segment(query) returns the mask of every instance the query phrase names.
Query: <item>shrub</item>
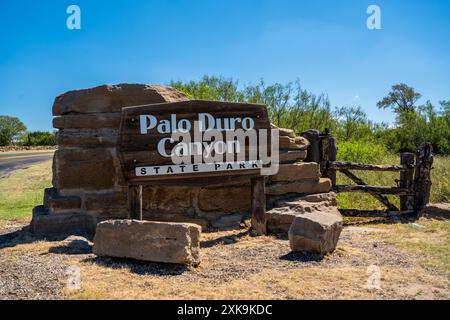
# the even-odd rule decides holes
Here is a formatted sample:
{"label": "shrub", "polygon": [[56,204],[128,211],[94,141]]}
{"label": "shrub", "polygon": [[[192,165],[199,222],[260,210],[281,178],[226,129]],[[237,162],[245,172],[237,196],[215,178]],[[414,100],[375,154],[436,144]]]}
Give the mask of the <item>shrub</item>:
{"label": "shrub", "polygon": [[51,146],[56,144],[55,135],[55,133],[50,132],[36,131],[34,132],[30,132],[24,135],[23,140],[23,144],[27,146]]}
{"label": "shrub", "polygon": [[344,141],[338,142],[338,148],[337,159],[340,161],[346,161],[377,164],[383,162],[386,158],[386,156],[391,155],[387,148],[383,145],[375,142],[358,140],[353,140],[349,141]]}

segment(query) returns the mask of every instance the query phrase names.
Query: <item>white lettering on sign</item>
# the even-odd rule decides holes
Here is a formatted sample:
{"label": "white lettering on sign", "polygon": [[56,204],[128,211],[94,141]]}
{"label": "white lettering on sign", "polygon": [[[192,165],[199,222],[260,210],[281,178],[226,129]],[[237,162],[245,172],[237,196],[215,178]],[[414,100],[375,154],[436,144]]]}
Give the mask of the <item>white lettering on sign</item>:
{"label": "white lettering on sign", "polygon": [[230,171],[245,170],[260,169],[264,166],[261,160],[255,160],[253,161],[227,162],[215,163],[184,164],[176,165],[156,166],[136,167],[135,170],[136,176],[140,177],[149,176],[160,176],[167,175],[184,174],[206,172],[217,172]]}
{"label": "white lettering on sign", "polygon": [[[182,119],[178,120],[176,114],[171,114],[169,119],[158,120],[154,115],[140,115],[140,134],[148,134],[149,131],[155,129],[159,133],[164,134],[180,132],[185,133],[191,131],[191,122],[187,119]],[[214,118],[210,113],[199,113],[198,117],[199,129],[202,132],[213,130],[224,131],[234,131],[238,126],[239,123],[243,129],[247,131],[253,129],[255,125],[254,121],[251,117],[239,118]]]}

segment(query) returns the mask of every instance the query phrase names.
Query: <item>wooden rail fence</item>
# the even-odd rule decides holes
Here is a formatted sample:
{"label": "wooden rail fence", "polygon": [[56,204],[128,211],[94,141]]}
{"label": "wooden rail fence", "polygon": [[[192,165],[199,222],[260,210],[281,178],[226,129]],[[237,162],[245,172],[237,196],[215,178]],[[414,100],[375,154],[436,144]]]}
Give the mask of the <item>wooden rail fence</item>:
{"label": "wooden rail fence", "polygon": [[[425,207],[429,201],[431,186],[431,172],[433,160],[433,149],[431,143],[422,143],[416,153],[401,153],[399,165],[381,165],[336,161],[337,152],[336,141],[327,129],[323,134],[316,130],[309,130],[301,134],[311,142],[306,161],[319,163],[322,177],[331,178],[334,192],[364,192],[370,194],[385,206],[386,210],[339,209],[344,216],[357,217],[386,217],[405,216],[417,218],[421,216]],[[351,171],[399,172],[398,186],[379,186],[369,185]],[[336,185],[336,174],[337,170],[342,173],[355,183],[354,185]],[[390,202],[386,195],[395,195],[400,197],[400,208]]]}

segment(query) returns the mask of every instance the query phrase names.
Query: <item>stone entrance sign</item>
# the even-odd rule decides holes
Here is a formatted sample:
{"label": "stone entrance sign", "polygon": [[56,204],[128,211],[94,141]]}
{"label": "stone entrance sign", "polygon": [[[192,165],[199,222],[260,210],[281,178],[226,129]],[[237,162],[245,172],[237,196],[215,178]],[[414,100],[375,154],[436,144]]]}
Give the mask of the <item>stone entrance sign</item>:
{"label": "stone entrance sign", "polygon": [[176,183],[178,185],[204,185],[223,182],[238,177],[252,178],[252,226],[257,234],[266,234],[264,178],[261,173],[263,165],[262,155],[270,156],[270,136],[271,128],[266,107],[262,105],[211,101],[193,100],[188,101],[147,105],[123,108],[117,147],[124,177],[128,185],[128,197],[130,218],[142,219],[142,186],[148,184],[152,185]]}
{"label": "stone entrance sign", "polygon": [[[265,109],[258,105],[191,101],[182,93],[172,88],[156,85],[134,84],[116,84],[71,91],[57,96],[53,105],[53,126],[57,131],[56,138],[58,147],[54,155],[52,187],[45,189],[43,203],[33,210],[32,231],[43,235],[77,234],[92,236],[98,223],[108,220],[127,219],[129,212],[128,193],[141,190],[128,187],[144,183],[136,174],[136,167],[150,167],[144,177],[145,183],[142,188],[143,220],[170,222],[192,223],[200,225],[203,230],[221,230],[239,228],[242,222],[250,217],[252,210],[252,184],[256,178],[260,183],[253,183],[253,192],[265,192],[268,212],[268,231],[280,229],[280,216],[272,209],[283,206],[282,202],[293,197],[329,193],[332,181],[320,176],[318,163],[305,160],[310,150],[309,141],[291,130],[279,128],[279,171],[267,177],[265,187],[260,178],[253,176],[255,170],[224,166],[217,168],[233,172],[214,173],[215,167],[193,167],[200,163],[205,163],[204,159],[191,159],[191,166],[196,178],[184,177],[173,167],[175,173],[152,175],[151,167],[172,165],[174,157],[161,157],[158,151],[158,143],[163,139],[182,134],[189,121],[204,120],[203,151],[211,151],[211,145],[205,135],[212,125],[222,133],[232,133],[232,128],[249,133],[253,122],[256,129],[268,126],[265,117]],[[124,144],[121,128],[122,116],[128,112],[135,117],[130,133],[148,145]],[[165,140],[166,152],[171,151],[178,144]],[[233,160],[219,159],[215,162],[238,162],[237,155]],[[225,144],[226,149],[234,151],[235,143]],[[125,161],[131,169],[126,172],[122,171]],[[141,204],[138,200],[133,206],[138,209]],[[194,152],[198,145],[188,145]],[[289,225],[283,223],[283,229],[287,232]],[[141,133],[141,114],[144,121]],[[222,106],[221,110],[214,106]]]}

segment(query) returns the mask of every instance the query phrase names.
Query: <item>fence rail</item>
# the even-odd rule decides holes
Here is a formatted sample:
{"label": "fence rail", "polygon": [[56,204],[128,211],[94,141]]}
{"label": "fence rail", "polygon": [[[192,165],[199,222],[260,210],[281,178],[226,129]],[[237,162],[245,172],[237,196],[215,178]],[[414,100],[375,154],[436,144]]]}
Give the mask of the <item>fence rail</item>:
{"label": "fence rail", "polygon": [[[316,130],[309,130],[301,134],[309,140],[311,144],[308,150],[308,155],[306,161],[315,162],[319,163],[322,177],[331,178],[334,192],[365,192],[370,194],[383,204],[388,209],[384,211],[374,210],[340,209],[344,216],[359,217],[365,216],[372,217],[392,217],[402,215],[412,215],[417,218],[421,216],[426,205],[428,204],[431,190],[431,172],[433,160],[433,149],[431,143],[422,143],[415,154],[411,153],[402,153],[400,159],[400,165],[382,165],[348,162],[336,161],[337,151],[336,142],[327,129],[323,134]],[[377,186],[369,185],[350,170],[365,171],[390,172],[399,172],[400,175],[397,186]],[[343,173],[357,185],[336,185],[336,171]],[[395,195],[400,197],[400,208],[391,203],[385,195]]]}

